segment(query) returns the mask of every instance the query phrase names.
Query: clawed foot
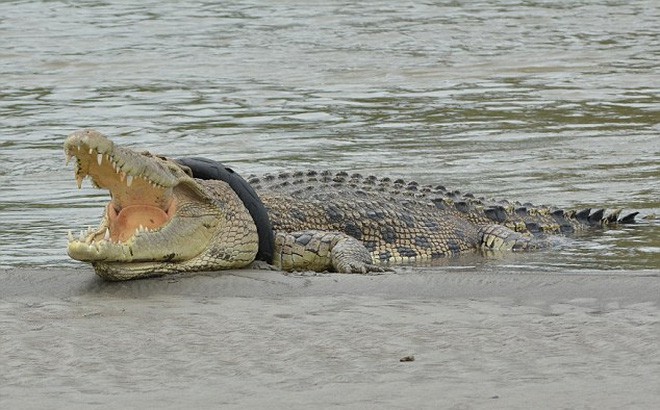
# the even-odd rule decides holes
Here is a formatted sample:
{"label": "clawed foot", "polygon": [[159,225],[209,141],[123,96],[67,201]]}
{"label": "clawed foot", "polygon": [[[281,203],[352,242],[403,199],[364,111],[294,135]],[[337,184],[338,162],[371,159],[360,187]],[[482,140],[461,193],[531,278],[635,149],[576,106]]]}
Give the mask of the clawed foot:
{"label": "clawed foot", "polygon": [[364,274],[372,272],[384,272],[388,269],[382,266],[374,264],[370,254],[362,243],[356,239],[345,235],[340,242],[339,240],[332,249],[332,264],[335,271],[341,273],[353,273]]}
{"label": "clawed foot", "polygon": [[388,267],[377,265],[369,263],[365,263],[361,261],[349,261],[340,263],[335,267],[338,273],[357,273],[359,274],[376,273],[392,272],[393,270]]}

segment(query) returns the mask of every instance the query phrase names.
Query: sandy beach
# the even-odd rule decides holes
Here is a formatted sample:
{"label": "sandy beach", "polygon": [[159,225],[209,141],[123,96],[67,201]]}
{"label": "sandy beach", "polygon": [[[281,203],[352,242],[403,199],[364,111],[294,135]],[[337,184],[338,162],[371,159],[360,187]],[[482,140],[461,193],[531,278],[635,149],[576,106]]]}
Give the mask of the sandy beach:
{"label": "sandy beach", "polygon": [[1,368],[0,396],[3,408],[183,408],[321,408],[339,406],[351,408],[656,408],[660,403],[660,366],[659,327],[660,273],[646,270],[637,274],[505,274],[419,269],[373,276],[327,274],[297,275],[256,269],[120,283],[103,282],[87,267],[60,271],[17,269],[0,271]]}

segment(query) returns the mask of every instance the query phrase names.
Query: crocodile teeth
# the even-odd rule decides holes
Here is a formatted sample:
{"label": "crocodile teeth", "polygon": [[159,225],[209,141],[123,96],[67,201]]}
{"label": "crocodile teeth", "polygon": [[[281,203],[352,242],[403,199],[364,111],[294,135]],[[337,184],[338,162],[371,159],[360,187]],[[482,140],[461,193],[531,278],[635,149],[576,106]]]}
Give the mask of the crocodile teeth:
{"label": "crocodile teeth", "polygon": [[74,237],[72,232],[70,229],[67,234],[69,242],[73,242],[74,241]]}
{"label": "crocodile teeth", "polygon": [[79,236],[79,239],[77,239],[81,242],[85,241],[84,240],[84,233],[81,229]]}
{"label": "crocodile teeth", "polygon": [[66,152],[66,165],[68,166],[70,162],[73,157],[73,155],[68,152]]}
{"label": "crocodile teeth", "polygon": [[92,235],[91,234],[93,231],[91,227],[88,227],[88,228],[86,232],[87,239],[86,237],[85,241],[88,245],[93,243],[93,239],[94,239]]}
{"label": "crocodile teeth", "polygon": [[89,155],[92,155],[94,150],[92,149],[94,148],[90,148],[89,151]]}
{"label": "crocodile teeth", "polygon": [[103,154],[99,153],[97,155],[97,161],[99,166],[102,165],[103,158]]}
{"label": "crocodile teeth", "polygon": [[127,186],[129,187],[131,186],[133,181],[133,177],[132,175],[128,175],[126,179]]}
{"label": "crocodile teeth", "polygon": [[84,180],[84,175],[78,174],[76,176],[76,180],[78,188],[79,189],[81,189],[83,180]]}
{"label": "crocodile teeth", "polygon": [[105,231],[104,238],[102,238],[106,241],[109,241],[110,237],[110,233],[108,228],[107,227]]}
{"label": "crocodile teeth", "polygon": [[126,177],[126,172],[125,174],[122,170],[119,175],[120,175],[120,180],[123,182],[124,181]]}

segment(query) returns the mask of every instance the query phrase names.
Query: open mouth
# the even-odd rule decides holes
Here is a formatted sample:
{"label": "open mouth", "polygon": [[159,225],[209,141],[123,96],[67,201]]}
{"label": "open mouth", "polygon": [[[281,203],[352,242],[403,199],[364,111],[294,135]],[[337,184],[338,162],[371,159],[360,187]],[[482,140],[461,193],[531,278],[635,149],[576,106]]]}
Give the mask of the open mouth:
{"label": "open mouth", "polygon": [[125,244],[135,241],[137,237],[159,231],[171,221],[177,208],[171,180],[167,176],[153,171],[158,168],[157,158],[148,153],[138,154],[132,151],[115,146],[112,142],[104,138],[98,138],[93,131],[84,131],[72,135],[65,141],[65,151],[68,163],[72,158],[76,161],[75,176],[79,189],[86,176],[90,178],[95,186],[109,191],[111,199],[106,208],[104,217],[99,227],[82,232],[77,239],[69,231],[69,244],[85,245],[98,249],[115,244]]}

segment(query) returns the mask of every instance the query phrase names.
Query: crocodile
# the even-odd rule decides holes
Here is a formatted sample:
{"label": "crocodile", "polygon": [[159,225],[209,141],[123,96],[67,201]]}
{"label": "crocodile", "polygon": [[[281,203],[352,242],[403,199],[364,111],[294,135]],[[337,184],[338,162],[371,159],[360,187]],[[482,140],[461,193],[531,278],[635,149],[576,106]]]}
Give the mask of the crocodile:
{"label": "crocodile", "polygon": [[72,133],[63,143],[67,162],[75,158],[75,177],[79,188],[87,176],[97,188],[108,190],[111,198],[105,208],[100,225],[74,236],[69,230],[68,254],[71,258],[91,264],[98,275],[106,280],[125,280],[185,272],[243,268],[260,259],[284,271],[331,271],[345,273],[363,273],[390,270],[394,265],[421,262],[472,251],[525,251],[551,246],[554,238],[598,226],[634,222],[637,212],[622,216],[620,209],[607,213],[602,209],[566,210],[517,202],[497,201],[406,180],[327,171],[299,171],[242,178],[223,164],[204,158],[174,158],[135,151],[114,143],[98,131],[87,129]]}

